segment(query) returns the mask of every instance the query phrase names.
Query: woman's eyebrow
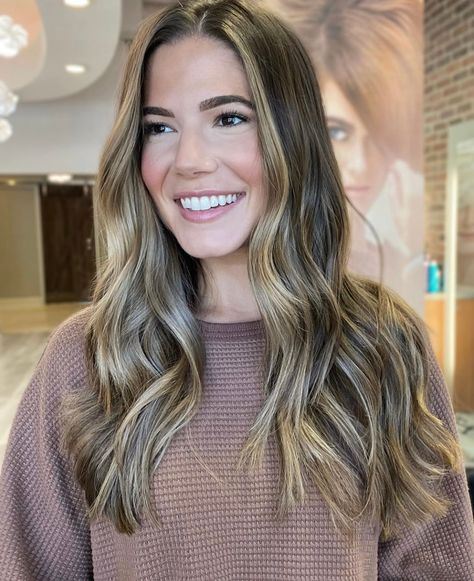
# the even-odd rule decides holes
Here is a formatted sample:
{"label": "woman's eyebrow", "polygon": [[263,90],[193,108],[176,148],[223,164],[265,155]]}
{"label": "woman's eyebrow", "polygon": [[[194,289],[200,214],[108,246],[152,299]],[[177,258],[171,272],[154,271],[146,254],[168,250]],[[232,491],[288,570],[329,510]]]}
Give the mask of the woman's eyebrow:
{"label": "woman's eyebrow", "polygon": [[245,105],[249,108],[253,110],[255,109],[254,104],[249,100],[241,96],[235,95],[224,95],[222,96],[212,97],[201,102],[199,107],[200,111],[208,110],[222,105],[236,102],[241,103]]}
{"label": "woman's eyebrow", "polygon": [[343,119],[333,115],[328,115],[327,117],[326,115],[326,120],[328,123],[333,122],[331,123],[336,123],[346,128],[351,128],[352,125]]}
{"label": "woman's eyebrow", "polygon": [[[210,98],[205,100],[200,103],[199,108],[201,112],[223,105],[236,102],[241,103],[253,110],[255,109],[254,104],[249,100],[241,96],[235,95],[223,95]],[[143,115],[156,115],[174,118],[174,114],[170,110],[160,107],[153,106],[143,107]]]}

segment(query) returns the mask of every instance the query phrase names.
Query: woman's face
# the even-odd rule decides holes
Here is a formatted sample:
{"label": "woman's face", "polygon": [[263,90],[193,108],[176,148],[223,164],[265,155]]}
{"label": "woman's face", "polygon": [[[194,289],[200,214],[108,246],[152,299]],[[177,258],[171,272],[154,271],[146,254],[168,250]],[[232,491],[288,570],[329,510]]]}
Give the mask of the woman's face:
{"label": "woman's face", "polygon": [[266,198],[262,177],[262,164],[257,135],[257,121],[245,73],[235,53],[221,42],[208,38],[192,37],[159,47],[151,57],[145,88],[143,117],[145,133],[141,165],[142,178],[156,205],[160,217],[186,253],[200,259],[231,256],[245,245],[253,228],[265,210]]}
{"label": "woman's face", "polygon": [[341,173],[346,194],[357,209],[365,214],[373,204],[384,183],[393,160],[389,154],[381,149],[371,137],[356,111],[336,84],[328,79],[322,86],[322,92],[329,130],[334,150]]}

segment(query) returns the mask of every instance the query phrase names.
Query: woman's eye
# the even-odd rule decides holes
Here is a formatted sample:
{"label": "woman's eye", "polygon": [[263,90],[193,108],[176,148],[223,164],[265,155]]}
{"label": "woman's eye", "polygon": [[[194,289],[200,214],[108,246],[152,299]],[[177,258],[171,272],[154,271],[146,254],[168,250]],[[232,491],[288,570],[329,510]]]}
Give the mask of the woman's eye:
{"label": "woman's eye", "polygon": [[328,128],[330,137],[332,141],[339,142],[345,141],[348,137],[348,131],[345,129],[339,126],[329,126]]}
{"label": "woman's eye", "polygon": [[166,125],[162,123],[145,123],[144,126],[144,132],[145,136],[150,136],[157,135],[170,132],[172,129]]}
{"label": "woman's eye", "polygon": [[217,125],[225,127],[230,127],[235,126],[247,121],[248,118],[241,114],[231,112],[228,113],[225,113],[219,116],[216,121]]}

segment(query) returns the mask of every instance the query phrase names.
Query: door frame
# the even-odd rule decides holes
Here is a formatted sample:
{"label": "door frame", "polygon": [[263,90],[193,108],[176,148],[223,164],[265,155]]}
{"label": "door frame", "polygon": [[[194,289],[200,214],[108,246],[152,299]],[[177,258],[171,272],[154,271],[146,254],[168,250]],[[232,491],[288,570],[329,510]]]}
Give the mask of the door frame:
{"label": "door frame", "polygon": [[457,156],[458,147],[465,143],[472,141],[474,146],[474,119],[449,126],[448,131],[448,154],[446,188],[445,244],[445,261],[444,280],[445,300],[444,371],[447,384],[451,395],[454,391],[456,360],[456,318],[457,288],[457,230],[459,183],[458,179]]}

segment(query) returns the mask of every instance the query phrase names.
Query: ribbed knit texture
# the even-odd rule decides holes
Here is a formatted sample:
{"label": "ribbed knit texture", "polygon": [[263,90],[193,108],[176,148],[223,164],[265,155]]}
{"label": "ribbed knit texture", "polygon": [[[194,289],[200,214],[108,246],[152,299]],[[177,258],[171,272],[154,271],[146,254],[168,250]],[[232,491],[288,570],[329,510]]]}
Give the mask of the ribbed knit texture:
{"label": "ribbed knit texture", "polygon": [[[87,524],[83,495],[72,474],[70,465],[59,445],[59,404],[67,391],[87,388],[84,352],[84,327],[88,309],[66,321],[54,334],[22,400],[10,436],[2,472],[0,494],[0,575],[2,580],[82,581],[86,579],[136,581],[159,580],[228,581],[371,580],[474,581],[474,531],[465,475],[449,475],[443,485],[453,504],[448,516],[384,544],[379,543],[379,527],[361,523],[350,536],[340,537],[333,527],[328,508],[313,488],[309,492],[307,501],[280,523],[274,518],[278,494],[279,462],[274,438],[270,440],[261,471],[254,476],[235,471],[238,457],[252,422],[263,401],[262,387],[263,327],[261,321],[235,324],[201,323],[206,347],[206,364],[202,405],[189,425],[174,437],[155,475],[153,493],[162,526],[156,529],[146,519],[138,532],[130,537],[116,533],[111,523],[104,521]],[[432,360],[430,395],[432,409],[451,429],[455,430],[452,408],[438,367]]]}

